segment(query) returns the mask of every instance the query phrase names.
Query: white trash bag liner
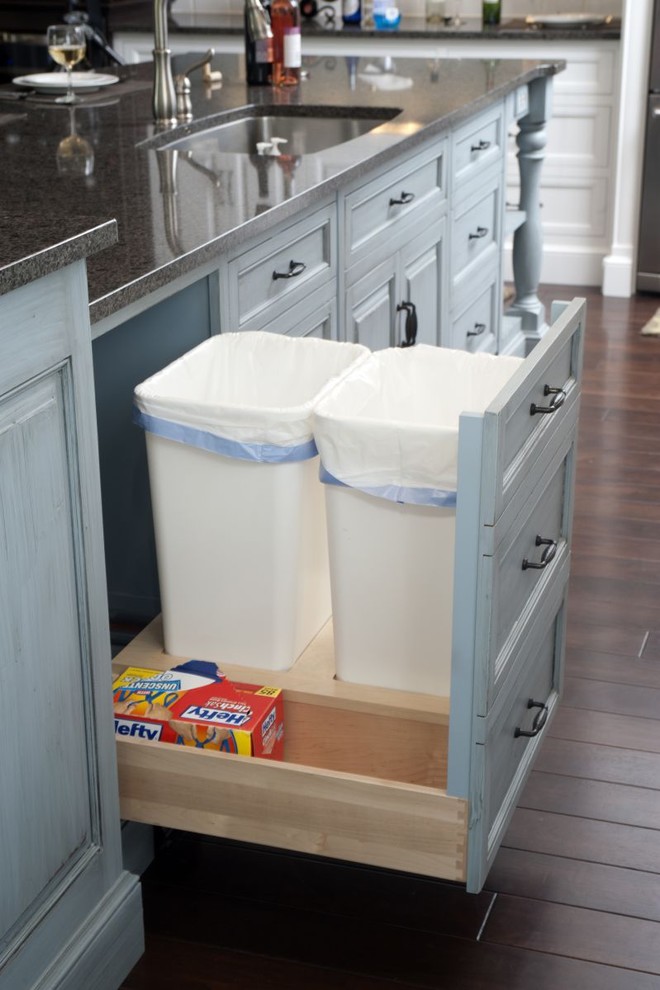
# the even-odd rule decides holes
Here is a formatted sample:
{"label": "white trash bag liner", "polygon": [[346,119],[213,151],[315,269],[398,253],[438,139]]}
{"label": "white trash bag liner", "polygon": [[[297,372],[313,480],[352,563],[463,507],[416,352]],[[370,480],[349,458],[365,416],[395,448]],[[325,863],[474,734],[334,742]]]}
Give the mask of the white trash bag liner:
{"label": "white trash bag liner", "polygon": [[370,352],[361,345],[311,338],[299,338],[262,331],[247,331],[239,333],[225,333],[211,337],[136,387],[134,394],[134,420],[149,433],[233,458],[274,463],[312,458],[317,454],[312,428],[312,407],[330,390],[353,363],[367,358]]}
{"label": "white trash bag liner", "polygon": [[321,460],[321,481],[357,488],[365,493],[402,503],[448,507],[456,505],[459,415],[465,412],[482,412],[520,366],[524,359],[469,352],[421,344],[405,349],[390,348],[373,353],[366,361],[356,366],[315,408],[314,433]]}

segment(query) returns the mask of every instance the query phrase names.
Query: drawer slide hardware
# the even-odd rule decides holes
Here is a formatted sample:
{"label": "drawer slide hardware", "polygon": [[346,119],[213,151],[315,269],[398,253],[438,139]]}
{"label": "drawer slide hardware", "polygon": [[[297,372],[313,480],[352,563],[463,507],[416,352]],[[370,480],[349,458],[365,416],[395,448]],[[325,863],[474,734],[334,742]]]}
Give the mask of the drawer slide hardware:
{"label": "drawer slide hardware", "polygon": [[415,193],[402,191],[400,199],[390,198],[389,203],[390,206],[397,205],[406,205],[412,202],[415,198]]}
{"label": "drawer slide hardware", "polygon": [[525,558],[523,559],[522,566],[522,570],[531,569],[543,569],[550,564],[556,555],[558,543],[555,540],[543,538],[537,535],[535,541],[535,546],[544,546],[545,548],[542,553],[541,558],[539,562],[532,562]]}
{"label": "drawer slide hardware", "polygon": [[478,336],[484,333],[486,329],[486,324],[482,323],[476,322],[473,330],[467,332],[467,337],[471,337]]}
{"label": "drawer slide hardware", "polygon": [[406,311],[404,334],[405,332],[405,339],[401,342],[400,347],[409,347],[414,345],[416,340],[418,324],[415,304],[411,302],[405,301],[397,305],[397,312]]}
{"label": "drawer slide hardware", "polygon": [[293,261],[289,262],[289,268],[288,272],[281,273],[283,272],[274,271],[272,276],[273,280],[282,279],[287,279],[299,276],[307,269],[305,263]]}
{"label": "drawer slide hardware", "polygon": [[544,396],[552,395],[553,397],[548,406],[539,406],[532,402],[530,408],[530,415],[541,414],[551,414],[557,411],[563,404],[566,398],[566,393],[564,389],[557,387],[553,387],[546,384],[543,390]]}
{"label": "drawer slide hardware", "polygon": [[524,730],[517,726],[514,733],[514,738],[523,737],[531,738],[537,736],[542,730],[546,723],[549,712],[548,706],[543,702],[539,702],[529,699],[527,705],[527,709],[536,708],[540,710],[537,712],[533,721],[531,730]]}
{"label": "drawer slide hardware", "polygon": [[488,228],[484,227],[477,227],[476,232],[469,234],[469,240],[476,239],[481,239],[485,237],[489,232]]}
{"label": "drawer slide hardware", "polygon": [[471,145],[471,152],[479,152],[487,150],[490,146],[491,142],[487,140],[482,139],[475,145]]}

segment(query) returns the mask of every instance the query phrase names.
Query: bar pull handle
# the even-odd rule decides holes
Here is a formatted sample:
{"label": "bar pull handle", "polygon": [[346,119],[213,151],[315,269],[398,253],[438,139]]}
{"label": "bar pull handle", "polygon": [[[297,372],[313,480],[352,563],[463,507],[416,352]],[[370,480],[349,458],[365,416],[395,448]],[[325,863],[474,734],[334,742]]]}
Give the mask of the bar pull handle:
{"label": "bar pull handle", "polygon": [[480,152],[486,150],[491,146],[491,142],[487,140],[482,139],[475,145],[471,145],[471,152]]}
{"label": "bar pull handle", "polygon": [[401,342],[400,347],[404,348],[414,346],[416,340],[418,324],[415,304],[411,302],[405,301],[397,305],[397,312],[406,311],[405,326],[405,339]]}
{"label": "bar pull handle", "polygon": [[539,406],[532,402],[530,408],[530,415],[541,414],[553,414],[563,405],[566,398],[566,393],[564,389],[557,387],[553,387],[546,384],[543,390],[544,396],[552,395],[552,398],[548,406]]}
{"label": "bar pull handle", "polygon": [[481,239],[485,237],[488,233],[488,228],[479,226],[475,232],[469,234],[469,240],[476,239]]}
{"label": "bar pull handle", "polygon": [[400,199],[394,198],[390,198],[389,203],[390,206],[397,205],[407,205],[415,199],[415,193],[402,191]]}
{"label": "bar pull handle", "polygon": [[479,336],[485,332],[487,325],[483,323],[476,322],[474,325],[474,329],[467,332],[467,337]]}
{"label": "bar pull handle", "polygon": [[544,538],[537,535],[535,541],[535,546],[545,546],[539,562],[532,562],[525,558],[523,559],[522,566],[522,570],[531,569],[543,569],[549,565],[556,556],[558,544],[555,540]]}
{"label": "bar pull handle", "polygon": [[524,730],[517,726],[514,733],[514,738],[523,737],[531,738],[538,735],[542,730],[546,723],[548,717],[549,711],[547,704],[529,699],[527,705],[527,709],[530,710],[534,708],[539,709],[534,718],[531,730]]}
{"label": "bar pull handle", "polygon": [[306,269],[306,265],[301,262],[297,262],[292,260],[289,264],[289,271],[282,273],[283,272],[274,271],[272,276],[273,280],[294,278],[302,274]]}

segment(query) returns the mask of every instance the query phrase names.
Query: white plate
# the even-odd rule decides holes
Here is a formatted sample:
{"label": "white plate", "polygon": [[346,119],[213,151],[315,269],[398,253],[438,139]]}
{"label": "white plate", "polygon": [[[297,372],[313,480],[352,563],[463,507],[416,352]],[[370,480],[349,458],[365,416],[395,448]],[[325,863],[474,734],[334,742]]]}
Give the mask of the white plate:
{"label": "white plate", "polygon": [[579,13],[578,14],[532,15],[526,17],[526,23],[542,27],[559,27],[598,26],[603,24],[610,19],[606,16],[602,15],[583,14]]}
{"label": "white plate", "polygon": [[[43,92],[67,92],[67,80],[66,73],[54,72],[46,72],[17,77],[12,80],[15,85]],[[92,72],[75,72],[71,73],[73,90],[92,91],[111,85],[119,81],[117,76]]]}

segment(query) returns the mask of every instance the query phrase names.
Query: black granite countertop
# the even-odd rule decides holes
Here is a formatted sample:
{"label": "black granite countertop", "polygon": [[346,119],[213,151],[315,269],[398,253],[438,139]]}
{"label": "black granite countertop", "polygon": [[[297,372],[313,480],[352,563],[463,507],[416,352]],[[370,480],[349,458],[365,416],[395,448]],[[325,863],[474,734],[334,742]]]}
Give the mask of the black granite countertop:
{"label": "black granite countertop", "polygon": [[0,290],[18,276],[27,280],[31,269],[40,274],[45,248],[61,245],[64,252],[72,234],[90,232],[116,219],[119,241],[88,259],[91,322],[117,315],[125,307],[214,261],[223,250],[253,235],[270,230],[304,208],[323,204],[341,184],[391,160],[405,144],[411,149],[534,78],[559,71],[563,65],[510,60],[396,59],[393,73],[383,73],[367,58],[304,59],[307,78],[290,91],[244,85],[243,58],[224,55],[213,63],[223,71],[223,81],[212,88],[193,75],[194,123],[169,134],[193,131],[203,118],[226,115],[246,106],[291,113],[300,107],[352,117],[357,107],[398,114],[368,134],[324,152],[280,160],[218,152],[213,146],[201,146],[186,154],[155,150],[149,143],[163,141],[151,118],[151,64],[122,68],[120,82],[89,94],[73,111],[74,128],[88,146],[79,168],[63,163],[61,143],[71,131],[72,112],[49,95],[32,94],[10,84],[0,89],[0,131],[3,189],[0,211]]}

